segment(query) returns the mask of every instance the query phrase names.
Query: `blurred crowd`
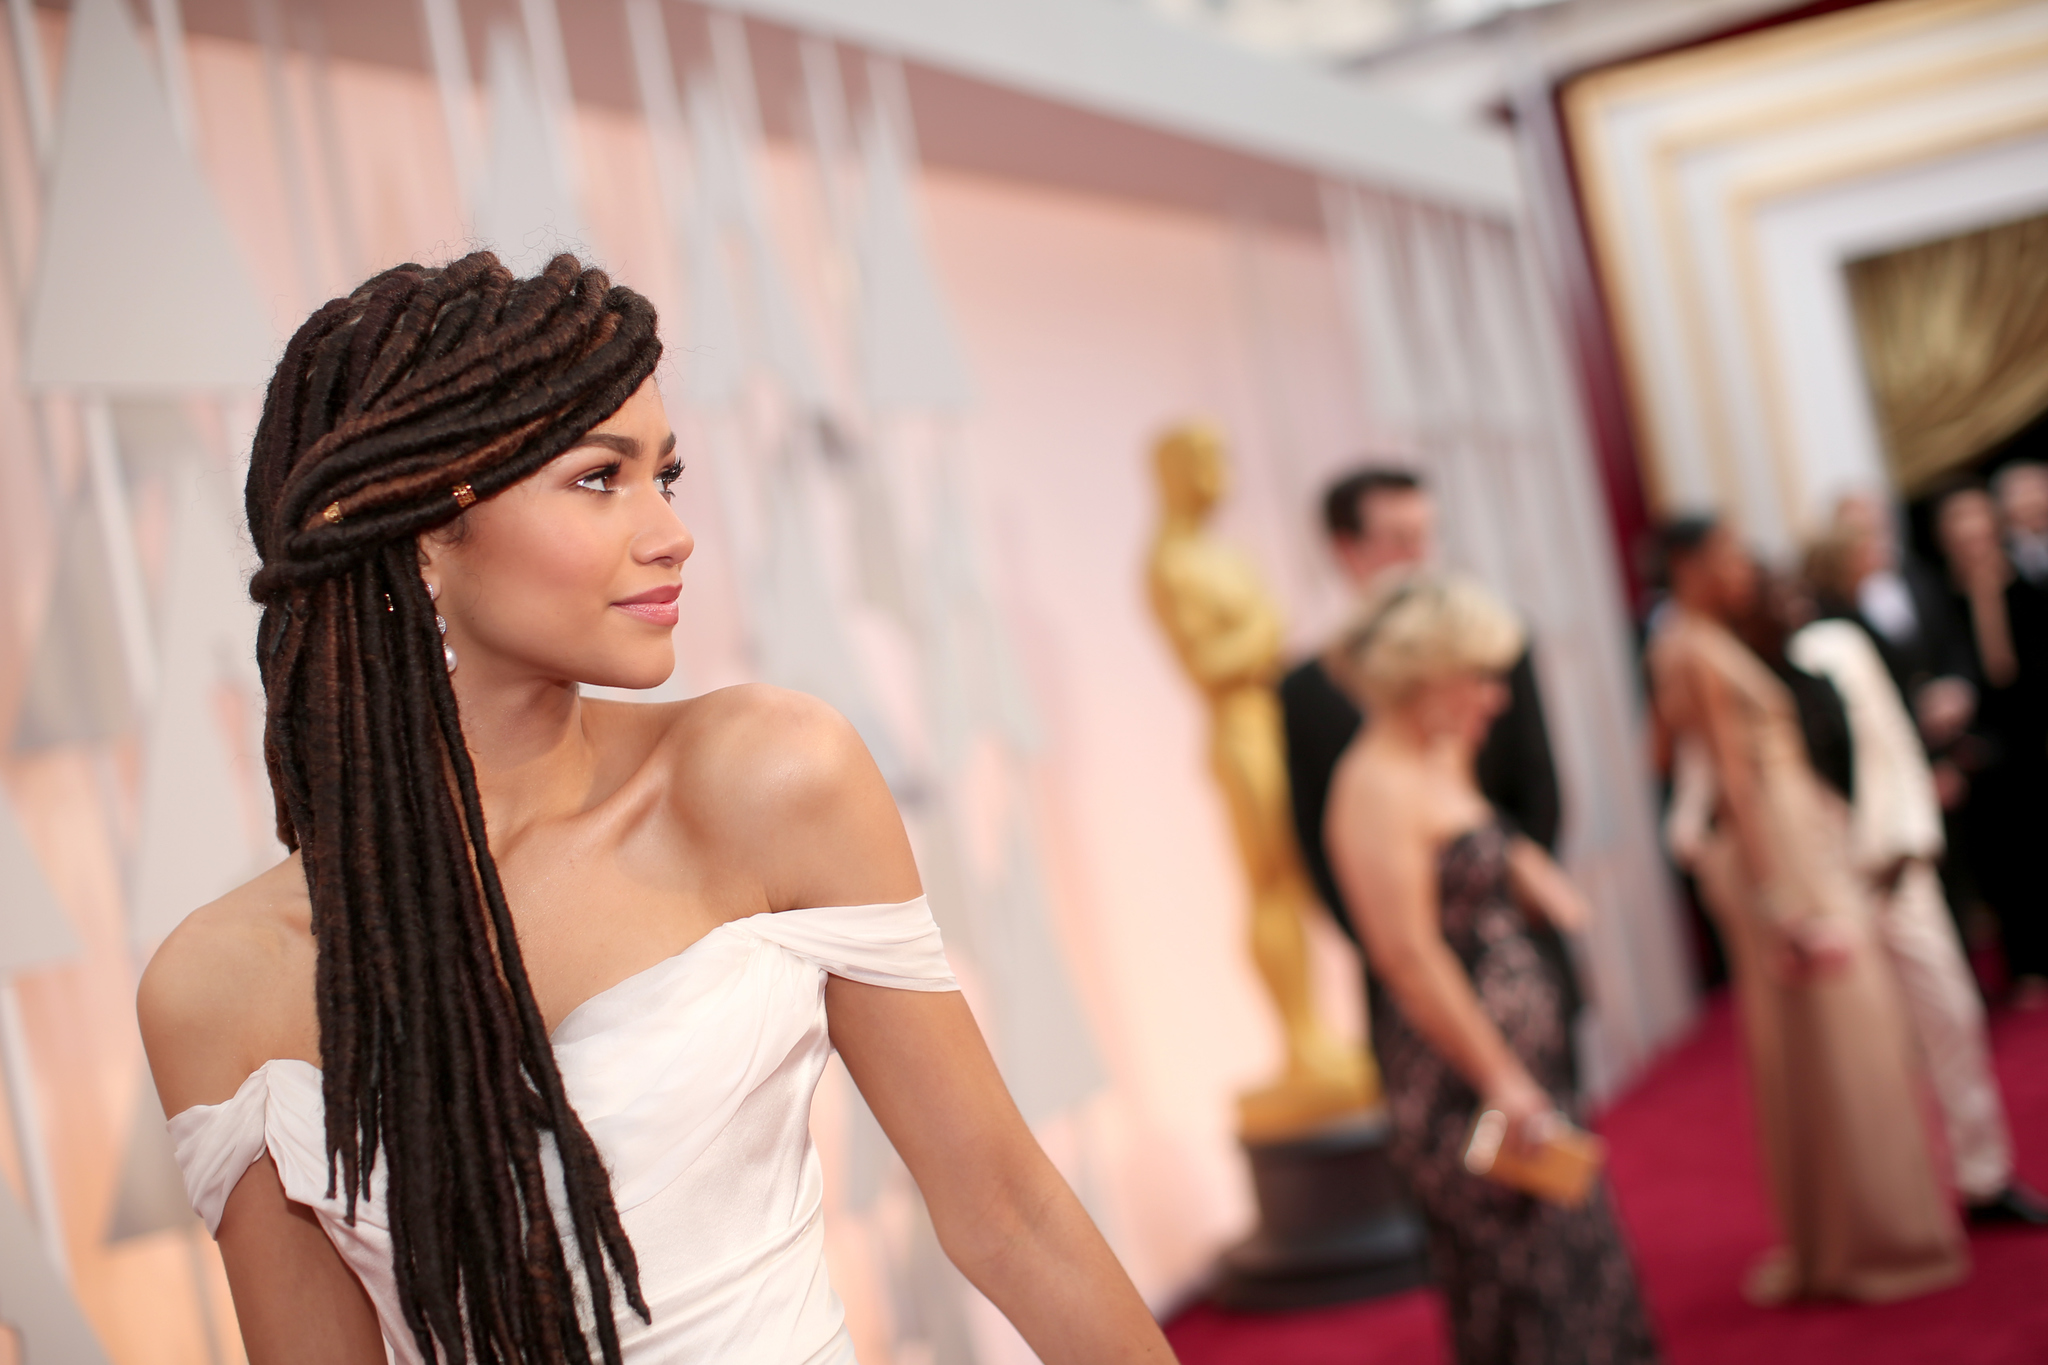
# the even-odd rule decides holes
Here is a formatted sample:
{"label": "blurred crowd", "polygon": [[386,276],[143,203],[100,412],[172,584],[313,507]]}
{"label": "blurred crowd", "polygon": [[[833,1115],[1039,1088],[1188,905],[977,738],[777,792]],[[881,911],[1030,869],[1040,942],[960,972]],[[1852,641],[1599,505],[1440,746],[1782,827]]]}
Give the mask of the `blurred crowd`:
{"label": "blurred crowd", "polygon": [[[1657,762],[1669,779],[1665,833],[1674,861],[1687,874],[1738,1003],[1769,1184],[1784,1244],[1756,1266],[1745,1289],[1758,1303],[1821,1295],[1884,1301],[1940,1287],[1968,1274],[1968,1254],[1949,1191],[1970,1221],[2048,1225],[2048,1206],[2014,1177],[2010,1137],[1985,1035],[1985,993],[2027,1010],[2048,1004],[2047,879],[2038,837],[2048,793],[2048,466],[2012,463],[1990,484],[1953,484],[1925,502],[1936,564],[1909,554],[1897,510],[1868,494],[1843,497],[1790,571],[1771,572],[1714,518],[1681,518],[1658,535],[1665,590],[1645,629]],[[1924,1131],[1918,1098],[1923,1074],[1937,1099],[1945,1143]]]}
{"label": "blurred crowd", "polygon": [[[2048,1005],[2048,619],[2048,465],[2011,463],[1987,484],[1953,485],[1926,503],[1927,556],[1910,551],[1901,510],[1870,494],[1843,497],[1788,572],[1766,568],[1728,525],[1706,516],[1668,522],[1656,537],[1662,589],[1642,633],[1656,763],[1666,778],[1665,842],[1702,915],[1703,966],[1734,993],[1780,1244],[1757,1261],[1743,1287],[1752,1302],[1897,1300],[1954,1284],[1969,1274],[1969,1224],[2048,1224],[2048,1205],[2015,1178],[2007,1122],[1986,1039],[1986,996],[2029,1011]],[[1423,1213],[1460,1363],[1659,1357],[1601,1181],[1564,1178],[1586,1159],[1572,1030],[1581,999],[1569,945],[1591,912],[1552,856],[1562,814],[1529,635],[1509,609],[1476,584],[1436,569],[1432,493],[1410,470],[1369,466],[1332,485],[1322,508],[1331,553],[1359,594],[1352,624],[1280,682],[1298,836],[1313,880],[1366,959],[1373,1036],[1394,1128],[1390,1154]],[[1939,1104],[1938,1138],[1919,1099],[1928,1081]]]}
{"label": "blurred crowd", "polygon": [[[1753,566],[1754,587],[1733,584],[1734,601],[1721,606],[1732,630],[1792,692],[1810,763],[1821,780],[1859,811],[1865,858],[1888,860],[1878,873],[1890,877],[1900,861],[1925,861],[1937,872],[1946,907],[1990,994],[2022,1010],[2048,1005],[2048,865],[2035,832],[2048,812],[2048,466],[2025,461],[2005,466],[1988,485],[1970,481],[1945,488],[1920,504],[1929,554],[1914,553],[1904,511],[1869,493],[1844,496],[1791,570]],[[1921,777],[1910,755],[1881,756],[1851,722],[1853,711],[1883,709],[1858,693],[1870,684],[1813,642],[1837,635],[1826,621],[1855,627],[1882,664],[1887,701],[1904,707],[1933,798],[1932,829],[1910,823],[1921,810]],[[1661,550],[1666,561],[1705,525],[1668,527]],[[1669,592],[1652,612],[1647,633],[1653,641],[1678,604]],[[1912,795],[1893,797],[1888,786],[1902,781]]]}

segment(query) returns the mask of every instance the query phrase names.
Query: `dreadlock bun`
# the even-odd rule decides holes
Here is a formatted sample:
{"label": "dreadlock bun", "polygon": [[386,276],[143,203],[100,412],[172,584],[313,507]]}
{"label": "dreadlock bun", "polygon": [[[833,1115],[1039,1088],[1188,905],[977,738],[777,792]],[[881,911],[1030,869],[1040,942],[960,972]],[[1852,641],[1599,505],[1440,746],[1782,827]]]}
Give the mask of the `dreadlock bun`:
{"label": "dreadlock bun", "polygon": [[458,515],[457,486],[484,499],[535,472],[622,405],[652,370],[660,352],[653,307],[645,298],[563,253],[533,279],[518,282],[491,252],[476,252],[446,267],[395,266],[316,312],[293,338],[271,382],[246,491],[247,518],[264,565],[250,586],[257,601],[340,574],[394,539],[413,537]]}

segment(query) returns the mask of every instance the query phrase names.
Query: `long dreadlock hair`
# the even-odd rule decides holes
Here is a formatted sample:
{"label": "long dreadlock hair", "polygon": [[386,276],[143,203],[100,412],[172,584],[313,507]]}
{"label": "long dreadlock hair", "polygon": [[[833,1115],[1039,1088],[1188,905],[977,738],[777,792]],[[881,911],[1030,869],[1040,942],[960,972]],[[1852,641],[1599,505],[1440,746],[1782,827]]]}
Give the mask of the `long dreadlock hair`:
{"label": "long dreadlock hair", "polygon": [[[417,538],[538,470],[622,405],[654,368],[661,349],[648,300],[560,254],[537,277],[519,281],[489,252],[477,252],[443,268],[398,265],[318,310],[291,340],[268,390],[245,489],[248,522],[262,561],[250,590],[263,609],[258,645],[267,705],[265,748],[281,840],[302,853],[311,905],[330,1187],[344,1189],[351,1221],[382,1151],[397,1290],[423,1357],[497,1365],[589,1364],[591,1330],[606,1365],[620,1365],[612,1280],[644,1320],[649,1315],[603,1163],[569,1102],[521,959],[419,559]],[[593,1311],[586,1326],[543,1165],[549,1136],[558,1155],[567,1217]]]}

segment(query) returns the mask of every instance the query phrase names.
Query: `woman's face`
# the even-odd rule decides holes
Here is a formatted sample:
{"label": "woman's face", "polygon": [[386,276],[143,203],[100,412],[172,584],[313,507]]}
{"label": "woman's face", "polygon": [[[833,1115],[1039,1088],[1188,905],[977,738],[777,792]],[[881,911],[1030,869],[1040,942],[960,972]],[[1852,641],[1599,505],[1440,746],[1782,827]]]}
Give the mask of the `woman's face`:
{"label": "woman's face", "polygon": [[1889,567],[1890,556],[1887,546],[1881,537],[1871,534],[1861,534],[1856,539],[1848,556],[1847,574],[1850,580],[1848,587],[1852,592],[1870,577]]}
{"label": "woman's face", "polygon": [[1994,505],[1988,495],[1974,489],[1953,494],[1940,505],[1937,516],[1937,535],[1946,556],[1958,573],[1966,573],[1997,561],[2002,554],[1999,529]]}
{"label": "woman's face", "polygon": [[1492,672],[1475,671],[1456,673],[1421,685],[1413,702],[1425,731],[1475,747],[1482,743],[1496,718],[1509,702],[1509,690],[1501,675]]}
{"label": "woman's face", "polygon": [[1732,618],[1744,615],[1755,607],[1759,593],[1760,575],[1757,563],[1733,532],[1724,528],[1716,530],[1706,553],[1706,561],[1710,568],[1721,605]]}
{"label": "woman's face", "polygon": [[1803,580],[1796,576],[1772,574],[1764,577],[1766,606],[1786,632],[1797,631],[1818,618],[1820,610],[1813,592]]}
{"label": "woman's face", "polygon": [[682,566],[695,544],[670,504],[669,486],[680,473],[673,434],[651,377],[614,413],[540,471],[467,511],[457,533],[422,536],[423,576],[440,590],[437,603],[465,682],[546,680],[644,688],[660,685],[675,668],[671,632],[677,621]]}

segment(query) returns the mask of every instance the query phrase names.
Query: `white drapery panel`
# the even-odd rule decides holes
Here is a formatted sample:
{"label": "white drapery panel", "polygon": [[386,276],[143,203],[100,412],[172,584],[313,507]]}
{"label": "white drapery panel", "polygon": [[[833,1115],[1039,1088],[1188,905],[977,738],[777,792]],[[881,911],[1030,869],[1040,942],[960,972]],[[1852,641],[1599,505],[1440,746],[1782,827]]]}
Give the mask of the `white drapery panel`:
{"label": "white drapery panel", "polygon": [[1651,783],[1641,742],[1643,709],[1621,587],[1594,481],[1594,466],[1564,364],[1565,341],[1520,235],[1500,222],[1342,187],[1326,188],[1326,219],[1359,352],[1360,377],[1375,443],[1412,460],[1438,495],[1446,553],[1453,565],[1476,574],[1518,608],[1530,626],[1564,803],[1563,860],[1596,907],[1595,921],[1579,946],[1592,1000],[1582,1034],[1590,1092],[1610,1095],[1692,1016],[1694,996],[1671,885],[1656,844]]}

